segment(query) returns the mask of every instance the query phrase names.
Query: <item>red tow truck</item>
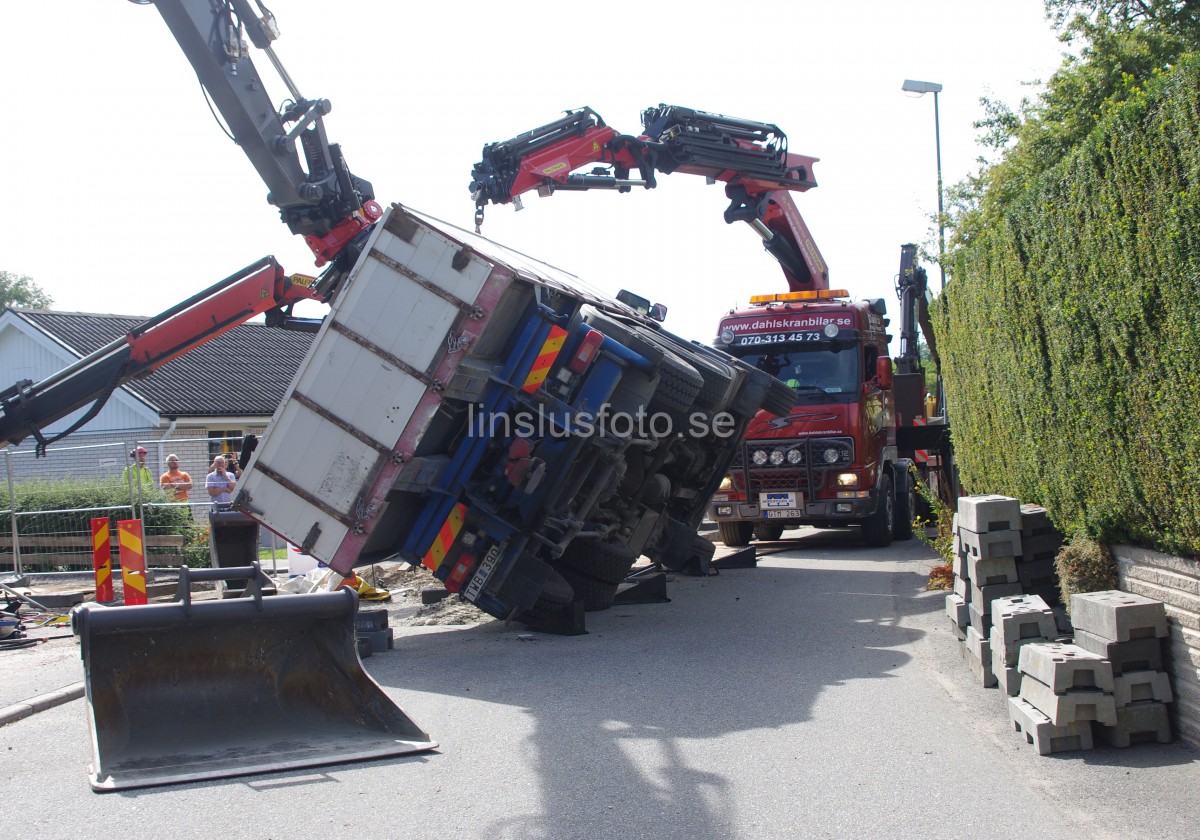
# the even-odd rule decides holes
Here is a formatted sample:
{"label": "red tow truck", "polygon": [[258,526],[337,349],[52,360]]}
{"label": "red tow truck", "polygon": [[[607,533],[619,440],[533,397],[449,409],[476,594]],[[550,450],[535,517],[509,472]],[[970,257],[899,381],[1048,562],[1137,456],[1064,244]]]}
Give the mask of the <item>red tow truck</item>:
{"label": "red tow truck", "polygon": [[935,341],[929,325],[926,274],[916,262],[916,246],[904,245],[897,285],[902,320],[899,352],[892,358],[885,300],[851,301],[846,290],[830,290],[827,266],[791,196],[817,186],[812,167],[818,158],[789,152],[786,135],[779,126],[661,103],[642,112],[643,132],[637,136],[618,133],[588,107],[568,112],[558,120],[505,141],[485,145],[470,184],[479,226],[487,203],[520,205],[521,194],[534,191],[545,198],[559,191],[655,189],[658,174],[686,173],[726,184],[725,222],[747,222],[781,265],[789,291],[753,296],[747,308],[731,312],[720,320],[715,346],[797,390],[799,397],[789,412],[757,414],[708,509],[726,545],[745,546],[753,539],[777,540],[788,525],[861,526],[866,542],[877,547],[911,537],[914,515],[922,512],[923,501],[914,493],[913,470],[946,500],[954,498],[953,463],[946,417],[927,418],[925,376],[918,351],[918,325],[936,361]]}

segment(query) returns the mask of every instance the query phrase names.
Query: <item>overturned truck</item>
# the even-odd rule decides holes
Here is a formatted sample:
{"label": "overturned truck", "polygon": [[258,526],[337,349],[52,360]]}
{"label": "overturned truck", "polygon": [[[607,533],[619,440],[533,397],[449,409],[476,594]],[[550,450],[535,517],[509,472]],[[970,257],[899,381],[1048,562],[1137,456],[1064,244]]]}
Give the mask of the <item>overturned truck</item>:
{"label": "overturned truck", "polygon": [[615,301],[589,289],[575,277],[480,237],[395,204],[387,211],[351,272],[237,487],[234,506],[344,575],[357,565],[397,558],[428,567],[451,591],[495,617],[545,623],[566,609],[606,609],[640,554],[670,569],[697,568],[709,560],[714,546],[695,532],[749,422],[761,408],[783,414],[795,403],[792,389],[737,359],[663,330],[640,300],[623,292]]}

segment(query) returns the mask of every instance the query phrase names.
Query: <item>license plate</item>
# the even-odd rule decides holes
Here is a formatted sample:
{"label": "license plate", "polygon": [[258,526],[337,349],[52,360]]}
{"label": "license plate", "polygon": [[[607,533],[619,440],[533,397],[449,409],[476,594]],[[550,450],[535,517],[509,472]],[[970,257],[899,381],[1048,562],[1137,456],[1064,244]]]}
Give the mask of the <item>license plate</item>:
{"label": "license plate", "polygon": [[473,602],[477,599],[494,570],[501,553],[501,547],[499,543],[491,547],[480,564],[479,568],[471,580],[464,595],[467,600]]}
{"label": "license plate", "polygon": [[766,519],[774,519],[778,518],[782,519],[799,518],[804,515],[804,511],[796,509],[790,510],[767,510],[763,512]]}
{"label": "license plate", "polygon": [[771,509],[790,509],[800,507],[801,500],[798,493],[794,492],[763,492],[759,494],[759,503],[760,509],[766,510]]}

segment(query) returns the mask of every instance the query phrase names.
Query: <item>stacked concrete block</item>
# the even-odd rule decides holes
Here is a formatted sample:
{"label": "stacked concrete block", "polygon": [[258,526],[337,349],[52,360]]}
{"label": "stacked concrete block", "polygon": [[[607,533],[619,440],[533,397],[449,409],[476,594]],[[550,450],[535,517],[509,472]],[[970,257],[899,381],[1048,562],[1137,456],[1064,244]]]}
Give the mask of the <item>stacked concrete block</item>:
{"label": "stacked concrete block", "polygon": [[966,496],[959,500],[955,536],[966,578],[970,586],[970,597],[967,601],[971,626],[986,641],[991,629],[991,604],[997,598],[1010,597],[1022,594],[1017,568],[1018,559],[1021,555],[1020,506],[1017,500],[1002,495]]}
{"label": "stacked concrete block", "polygon": [[[1088,749],[1092,747],[1091,728],[1092,721],[1111,726],[1117,723],[1112,669],[1109,662],[1074,645],[1051,643],[1031,643],[1020,647],[1018,666],[1021,677],[1019,698],[1010,698],[1010,715],[1016,728],[1025,733],[1030,743],[1035,743],[1040,754],[1077,749]],[[1035,710],[1047,720],[1031,715],[1026,706]],[[1037,735],[1029,729],[1036,725],[1044,727]]]}
{"label": "stacked concrete block", "polygon": [[960,642],[966,643],[966,630],[969,625],[969,613],[968,606],[971,596],[970,588],[965,561],[957,535],[957,526],[958,516],[954,513],[953,524],[953,541],[954,558],[952,562],[953,580],[953,591],[946,596],[945,603],[946,612],[951,621],[953,632]]}
{"label": "stacked concrete block", "polygon": [[1036,505],[1025,504],[1020,506],[1021,555],[1017,567],[1018,577],[1024,592],[1039,595],[1053,608],[1061,603],[1055,563],[1056,556],[1063,543],[1062,534],[1051,524],[1046,509]]}
{"label": "stacked concrete block", "polygon": [[1001,689],[1014,698],[1019,694],[1021,675],[1018,667],[1020,650],[1025,644],[1053,642],[1058,632],[1054,614],[1041,597],[1034,595],[1022,595],[997,599],[992,602],[992,625],[989,638],[992,658],[992,671]]}
{"label": "stacked concrete block", "polygon": [[968,626],[966,630],[966,639],[963,645],[963,655],[969,666],[983,688],[992,688],[998,685],[997,678],[993,671],[993,659],[990,641],[976,630],[974,626]]}
{"label": "stacked concrete block", "polygon": [[1126,747],[1135,742],[1151,740],[1166,744],[1172,737],[1167,706],[1173,699],[1169,677],[1163,669],[1162,645],[1169,633],[1164,603],[1142,596],[1115,590],[1076,594],[1070,599],[1077,645],[1098,655],[1110,657],[1114,673],[1115,720],[1098,727],[1099,736],[1112,746]]}

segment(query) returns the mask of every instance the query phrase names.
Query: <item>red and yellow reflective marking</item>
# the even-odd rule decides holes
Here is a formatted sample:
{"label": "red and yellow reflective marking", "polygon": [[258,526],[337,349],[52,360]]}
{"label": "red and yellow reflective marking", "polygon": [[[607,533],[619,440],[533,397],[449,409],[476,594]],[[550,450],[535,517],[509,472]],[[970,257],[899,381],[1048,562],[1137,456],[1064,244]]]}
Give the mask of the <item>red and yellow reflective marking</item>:
{"label": "red and yellow reflective marking", "polygon": [[563,345],[568,334],[566,330],[557,326],[553,326],[522,387],[523,391],[531,393],[537,390],[541,386]]}
{"label": "red and yellow reflective marking", "polygon": [[119,554],[122,571],[123,591],[123,600],[125,605],[147,604],[145,561],[141,520],[118,520],[118,534]]}
{"label": "red and yellow reflective marking", "polygon": [[450,512],[430,547],[424,556],[423,565],[431,571],[436,572],[441,565],[463,526],[467,509],[465,505],[458,503]]}
{"label": "red and yellow reflective marking", "polygon": [[103,603],[113,601],[115,597],[112,576],[110,533],[110,527],[108,517],[91,519],[91,525],[93,548],[93,561],[96,587],[95,592],[95,600],[99,603]]}

